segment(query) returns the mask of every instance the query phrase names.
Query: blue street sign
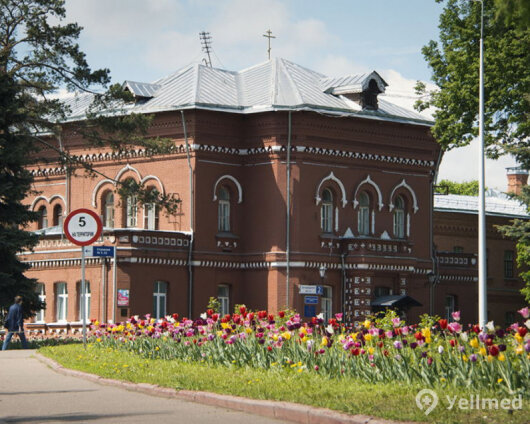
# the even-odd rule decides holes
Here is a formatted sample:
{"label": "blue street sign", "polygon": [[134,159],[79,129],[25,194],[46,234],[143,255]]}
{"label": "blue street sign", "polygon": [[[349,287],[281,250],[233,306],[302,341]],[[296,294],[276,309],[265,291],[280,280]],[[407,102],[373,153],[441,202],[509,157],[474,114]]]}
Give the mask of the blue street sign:
{"label": "blue street sign", "polygon": [[304,316],[307,317],[312,317],[316,316],[316,306],[312,305],[304,305]]}
{"label": "blue street sign", "polygon": [[91,255],[98,257],[113,257],[114,255],[114,247],[112,246],[92,246],[93,251]]}
{"label": "blue street sign", "polygon": [[318,300],[319,300],[318,296],[304,296],[304,303],[307,305],[314,305],[318,304]]}
{"label": "blue street sign", "polygon": [[316,294],[318,295],[322,295],[324,294],[324,290],[323,286],[317,286],[317,289]]}

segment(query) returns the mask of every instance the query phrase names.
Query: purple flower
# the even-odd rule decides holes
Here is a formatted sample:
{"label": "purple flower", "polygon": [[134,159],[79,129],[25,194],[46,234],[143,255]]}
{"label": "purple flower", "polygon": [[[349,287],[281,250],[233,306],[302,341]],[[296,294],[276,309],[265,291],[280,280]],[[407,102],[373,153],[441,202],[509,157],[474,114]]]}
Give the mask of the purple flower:
{"label": "purple flower", "polygon": [[503,352],[506,351],[507,348],[505,344],[500,344],[498,345],[499,351]]}
{"label": "purple flower", "polygon": [[471,354],[469,360],[470,358],[471,362],[476,362],[477,360],[478,359],[476,354]]}
{"label": "purple flower", "polygon": [[415,349],[418,345],[416,342],[412,342],[410,345],[411,350],[412,349]]}
{"label": "purple flower", "polygon": [[465,352],[465,347],[461,345],[458,347],[459,352],[461,353]]}
{"label": "purple flower", "polygon": [[525,351],[528,353],[530,353],[530,342],[527,342],[525,345]]}
{"label": "purple flower", "polygon": [[421,355],[422,359],[423,358],[427,357],[427,352],[422,352]]}
{"label": "purple flower", "polygon": [[395,348],[398,349],[402,349],[403,347],[403,345],[401,341],[397,340],[395,342],[394,340],[394,344],[393,342]]}

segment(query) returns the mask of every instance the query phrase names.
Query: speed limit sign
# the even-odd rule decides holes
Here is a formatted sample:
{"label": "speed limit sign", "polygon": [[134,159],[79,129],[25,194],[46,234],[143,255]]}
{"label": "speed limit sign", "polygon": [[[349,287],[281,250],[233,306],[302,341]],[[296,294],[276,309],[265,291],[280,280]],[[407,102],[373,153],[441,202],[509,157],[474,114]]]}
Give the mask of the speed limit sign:
{"label": "speed limit sign", "polygon": [[100,218],[94,211],[87,209],[78,209],[71,212],[66,218],[63,225],[64,232],[67,238],[73,243],[79,246],[86,246],[92,244],[100,237],[102,230],[102,223]]}

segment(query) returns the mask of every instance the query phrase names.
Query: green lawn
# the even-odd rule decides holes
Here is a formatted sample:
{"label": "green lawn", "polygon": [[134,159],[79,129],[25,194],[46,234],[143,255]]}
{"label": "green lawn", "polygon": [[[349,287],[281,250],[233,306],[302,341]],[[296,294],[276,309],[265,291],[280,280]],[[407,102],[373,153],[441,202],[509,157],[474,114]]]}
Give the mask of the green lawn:
{"label": "green lawn", "polygon": [[469,399],[471,395],[495,399],[495,393],[460,391],[441,385],[435,389],[440,399],[438,406],[427,416],[416,406],[415,398],[422,385],[392,384],[372,384],[351,378],[330,379],[297,367],[279,365],[270,371],[246,368],[208,367],[204,364],[143,358],[131,353],[89,345],[86,350],[80,345],[51,346],[39,349],[42,354],[55,360],[66,367],[96,374],[104,377],[129,381],[149,383],[179,389],[206,391],[258,399],[279,400],[328,408],[351,414],[363,414],[395,420],[445,423],[528,423],[530,413],[529,398],[523,399],[523,408],[517,411],[478,409],[459,410],[456,406],[451,410],[447,409],[449,403],[446,396]]}

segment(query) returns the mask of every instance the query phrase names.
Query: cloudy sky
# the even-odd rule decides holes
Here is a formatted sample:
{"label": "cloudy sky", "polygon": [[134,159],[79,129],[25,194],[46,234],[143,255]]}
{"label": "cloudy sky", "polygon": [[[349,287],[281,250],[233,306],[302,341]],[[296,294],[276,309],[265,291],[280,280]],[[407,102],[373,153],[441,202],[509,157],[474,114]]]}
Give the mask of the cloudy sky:
{"label": "cloudy sky", "polygon": [[[317,0],[66,0],[68,21],[77,21],[84,29],[79,43],[93,68],[105,67],[110,69],[114,82],[129,80],[150,82],[193,62],[200,62],[204,57],[198,35],[200,31],[209,31],[212,37],[212,66],[232,70],[239,70],[267,60],[267,40],[263,35],[269,28],[277,38],[272,40],[272,56],[281,57],[331,76],[336,76],[376,69],[389,84],[386,98],[403,106],[411,107],[415,100],[413,89],[416,80],[430,81],[430,72],[421,54],[421,49],[429,40],[438,38],[438,19],[442,7],[433,0],[336,0],[329,2]],[[477,147],[471,146],[446,153],[440,169],[440,177],[461,181],[477,178]],[[505,167],[515,164],[509,157],[498,161],[487,161],[486,186],[505,190],[506,184]]]}

